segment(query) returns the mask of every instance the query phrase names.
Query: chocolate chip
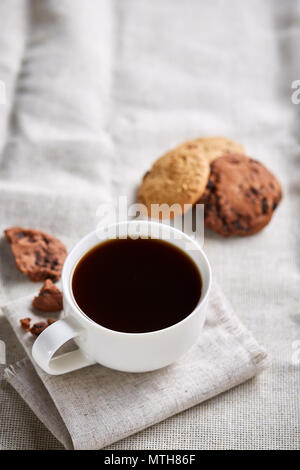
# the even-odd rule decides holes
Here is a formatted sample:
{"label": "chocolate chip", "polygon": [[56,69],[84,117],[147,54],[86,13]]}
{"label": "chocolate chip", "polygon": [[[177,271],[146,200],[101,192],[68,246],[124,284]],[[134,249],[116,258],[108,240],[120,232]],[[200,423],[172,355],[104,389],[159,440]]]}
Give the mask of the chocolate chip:
{"label": "chocolate chip", "polygon": [[40,253],[39,251],[35,251],[35,264],[38,266],[40,266],[40,262],[41,258]]}
{"label": "chocolate chip", "polygon": [[239,230],[245,230],[245,228],[238,219],[237,221],[234,221],[233,224],[234,227]]}
{"label": "chocolate chip", "polygon": [[220,217],[221,220],[224,228],[228,233],[229,231],[229,227],[225,218],[224,217]]}
{"label": "chocolate chip", "polygon": [[267,200],[265,197],[262,200],[262,210],[263,214],[266,214],[268,211],[268,206],[269,208]]}

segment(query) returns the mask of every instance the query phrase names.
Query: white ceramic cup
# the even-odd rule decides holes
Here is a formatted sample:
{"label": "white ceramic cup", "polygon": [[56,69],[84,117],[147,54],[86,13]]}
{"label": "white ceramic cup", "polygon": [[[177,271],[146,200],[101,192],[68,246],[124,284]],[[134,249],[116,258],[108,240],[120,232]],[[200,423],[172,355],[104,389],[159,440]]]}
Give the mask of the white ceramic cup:
{"label": "white ceramic cup", "polygon": [[[62,280],[64,311],[64,318],[54,323],[42,332],[35,342],[32,349],[32,355],[37,364],[46,372],[53,375],[63,374],[97,363],[116,370],[131,372],[145,372],[161,368],[174,362],[181,356],[196,342],[204,323],[206,306],[211,283],[211,270],[207,258],[202,249],[192,238],[180,231],[168,225],[150,221],[128,221],[112,225],[91,233],[86,236],[75,246],[66,259],[62,274]],[[112,238],[116,238],[116,232],[118,236],[147,237],[163,239],[178,247],[188,254],[196,264],[200,272],[202,280],[202,290],[200,299],[194,311],[181,321],[169,327],[156,331],[144,333],[125,333],[108,329],[96,323],[85,315],[78,306],[74,298],[71,285],[74,270],[78,262],[89,250],[103,241]],[[79,348],[74,351],[54,357],[57,350],[70,339],[74,339]],[[143,305],[141,305],[141,315],[143,312]]]}

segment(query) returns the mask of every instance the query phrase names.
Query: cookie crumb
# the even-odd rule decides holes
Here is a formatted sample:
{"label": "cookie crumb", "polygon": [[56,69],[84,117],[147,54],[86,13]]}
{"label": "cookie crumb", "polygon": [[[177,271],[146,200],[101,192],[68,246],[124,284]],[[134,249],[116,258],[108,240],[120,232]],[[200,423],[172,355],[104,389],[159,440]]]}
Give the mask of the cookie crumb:
{"label": "cookie crumb", "polygon": [[29,330],[30,328],[31,318],[29,317],[25,317],[27,318],[20,319],[21,328],[25,330]]}
{"label": "cookie crumb", "polygon": [[48,326],[49,326],[55,322],[57,321],[57,320],[53,318],[48,318],[50,319],[47,319]]}
{"label": "cookie crumb", "polygon": [[40,335],[49,325],[44,321],[40,321],[40,322],[35,323],[29,330],[32,335],[36,337]]}

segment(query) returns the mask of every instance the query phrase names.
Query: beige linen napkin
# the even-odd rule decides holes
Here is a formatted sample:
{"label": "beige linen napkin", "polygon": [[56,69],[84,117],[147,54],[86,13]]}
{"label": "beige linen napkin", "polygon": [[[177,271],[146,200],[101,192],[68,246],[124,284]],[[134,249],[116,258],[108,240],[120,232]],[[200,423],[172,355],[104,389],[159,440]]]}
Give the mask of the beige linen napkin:
{"label": "beige linen napkin", "polygon": [[154,372],[133,374],[114,371],[99,365],[94,365],[62,376],[49,376],[31,361],[31,349],[34,338],[19,327],[20,318],[29,316],[34,320],[42,318],[36,316],[31,307],[31,297],[24,297],[5,306],[3,310],[29,358],[7,368],[4,376],[23,398],[41,420],[66,448],[85,449],[99,449],[169,417],[231,388],[253,377],[264,368],[267,362],[266,353],[234,314],[217,286],[213,285],[210,298],[206,323],[197,343],[175,364]]}

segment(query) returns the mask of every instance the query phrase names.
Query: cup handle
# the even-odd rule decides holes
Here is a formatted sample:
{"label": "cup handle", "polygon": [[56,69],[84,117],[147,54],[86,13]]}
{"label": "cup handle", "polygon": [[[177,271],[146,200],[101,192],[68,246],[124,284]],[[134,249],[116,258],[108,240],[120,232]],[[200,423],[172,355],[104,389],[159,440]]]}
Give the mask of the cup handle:
{"label": "cup handle", "polygon": [[32,356],[36,363],[47,373],[53,375],[58,375],[66,373],[94,364],[96,362],[87,358],[80,349],[60,355],[54,358],[52,358],[56,351],[68,341],[73,338],[79,335],[82,330],[69,318],[65,318],[57,321],[45,329],[38,337],[35,341],[32,348]]}

